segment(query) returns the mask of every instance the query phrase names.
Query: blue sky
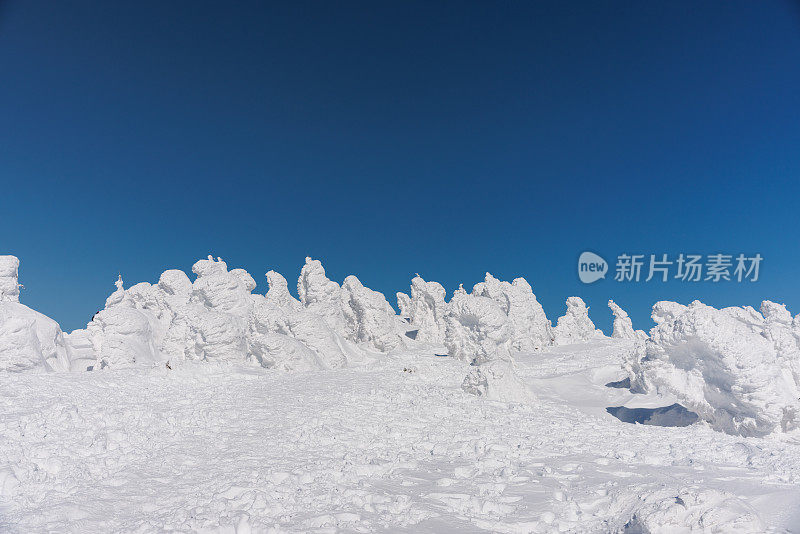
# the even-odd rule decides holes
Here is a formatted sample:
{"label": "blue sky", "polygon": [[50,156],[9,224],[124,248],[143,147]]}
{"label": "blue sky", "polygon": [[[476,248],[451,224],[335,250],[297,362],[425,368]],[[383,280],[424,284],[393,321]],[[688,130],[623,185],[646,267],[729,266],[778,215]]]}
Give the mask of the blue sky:
{"label": "blue sky", "polygon": [[[650,308],[656,300],[703,301],[715,306],[757,304],[765,298],[781,301],[800,313],[798,214],[800,185],[800,8],[793,2],[357,2],[334,3],[50,2],[4,1],[0,13],[0,251],[21,257],[22,302],[58,320],[67,331],[84,325],[102,305],[120,271],[127,284],[155,280],[167,267],[189,270],[194,261],[211,253],[251,272],[264,292],[266,270],[279,270],[293,283],[307,254],[322,260],[331,278],[340,281],[351,272],[390,298],[418,273],[453,290],[461,281],[469,288],[488,271],[503,279],[526,276],[552,320],[562,313],[567,295],[583,296],[598,327],[609,328],[611,317],[605,302],[611,297],[630,312],[636,327],[650,327]],[[577,256],[589,249],[613,262],[619,253],[760,253],[764,259],[757,283],[614,282],[610,277],[588,286],[577,280]]]}

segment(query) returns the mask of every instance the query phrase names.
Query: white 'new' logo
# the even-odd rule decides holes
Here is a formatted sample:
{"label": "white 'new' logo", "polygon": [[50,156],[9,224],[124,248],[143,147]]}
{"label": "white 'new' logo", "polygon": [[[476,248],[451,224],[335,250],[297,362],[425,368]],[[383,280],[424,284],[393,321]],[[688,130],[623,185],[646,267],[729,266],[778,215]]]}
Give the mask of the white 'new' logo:
{"label": "white 'new' logo", "polygon": [[582,283],[592,283],[606,276],[608,268],[607,262],[601,257],[594,253],[586,251],[581,254],[578,261],[578,275]]}

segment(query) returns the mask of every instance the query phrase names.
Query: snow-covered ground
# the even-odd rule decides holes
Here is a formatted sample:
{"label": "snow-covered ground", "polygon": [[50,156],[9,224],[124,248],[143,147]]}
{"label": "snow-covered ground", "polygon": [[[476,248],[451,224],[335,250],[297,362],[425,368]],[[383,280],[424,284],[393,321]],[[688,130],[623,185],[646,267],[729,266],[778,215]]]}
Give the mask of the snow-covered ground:
{"label": "snow-covered ground", "polygon": [[780,304],[765,300],[758,311],[751,307],[717,309],[700,303],[657,302],[652,309],[656,326],[648,333],[635,330],[626,312],[611,300],[612,337],[597,329],[582,298],[568,297],[565,314],[551,323],[526,280],[501,281],[488,274],[468,292],[461,286],[448,301],[442,285],[414,276],[409,294],[397,293],[399,315],[385,297],[349,275],[341,284],[327,278],[321,262],[307,257],[297,282],[297,299],[281,274],[269,270],[267,295],[253,294],[256,284],[250,273],[209,257],[193,264],[194,282],[183,271],[166,270],[155,284],[141,282],[126,289],[120,276],[106,304],[84,328],[65,334],[56,322],[20,302],[19,259],[0,255],[0,532],[144,532],[619,532],[800,532],[800,319]]}
{"label": "snow-covered ground", "polygon": [[800,443],[788,436],[742,437],[721,433],[702,422],[680,428],[625,423],[607,413],[608,406],[658,407],[667,400],[605,385],[626,377],[621,364],[634,341],[605,339],[517,355],[516,369],[523,382],[535,392],[536,400],[521,404],[497,402],[465,393],[460,386],[470,364],[420,349],[367,358],[362,364],[341,369],[288,372],[245,365],[192,362],[170,369],[163,366],[80,373],[4,373],[0,393],[0,532],[33,532],[516,532],[784,532],[800,528]]}

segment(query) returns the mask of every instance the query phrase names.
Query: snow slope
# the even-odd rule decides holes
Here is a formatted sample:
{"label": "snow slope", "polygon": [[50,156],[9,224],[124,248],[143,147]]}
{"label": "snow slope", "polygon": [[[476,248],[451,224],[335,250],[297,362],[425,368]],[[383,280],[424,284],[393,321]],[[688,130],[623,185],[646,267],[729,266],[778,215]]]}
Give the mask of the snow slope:
{"label": "snow slope", "polygon": [[660,399],[604,386],[624,376],[618,361],[631,342],[604,339],[590,344],[563,346],[517,358],[518,375],[539,394],[534,404],[496,403],[461,391],[468,363],[422,351],[404,351],[391,358],[375,358],[360,367],[287,373],[253,366],[193,362],[172,370],[162,367],[75,374],[8,374],[0,391],[0,532],[62,532],[511,532],[781,532],[800,525],[800,445],[796,440],[729,436],[700,423],[685,428],[627,424],[606,413],[606,407],[620,405],[658,405]]}

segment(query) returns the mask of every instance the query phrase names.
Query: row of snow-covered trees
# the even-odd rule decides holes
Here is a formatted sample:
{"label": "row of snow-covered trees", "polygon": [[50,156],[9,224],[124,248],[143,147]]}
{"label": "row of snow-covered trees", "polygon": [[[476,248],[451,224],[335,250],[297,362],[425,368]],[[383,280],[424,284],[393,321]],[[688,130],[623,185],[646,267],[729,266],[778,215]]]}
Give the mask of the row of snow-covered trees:
{"label": "row of snow-covered trees", "polygon": [[[587,307],[579,297],[567,298],[567,312],[552,326],[528,283],[521,277],[509,283],[488,275],[469,292],[460,287],[448,302],[442,285],[414,277],[409,294],[397,293],[399,315],[381,293],[368,289],[353,275],[340,284],[328,279],[320,262],[307,258],[297,283],[299,301],[290,294],[286,278],[271,270],[266,276],[270,288],[265,295],[253,294],[256,282],[244,269],[228,269],[224,261],[210,257],[193,265],[194,282],[181,270],[166,270],[156,284],[140,283],[124,290],[121,278],[105,306],[85,328],[64,335],[55,322],[19,303],[18,260],[12,256],[0,256],[0,370],[85,370],[195,360],[226,362],[253,362],[267,368],[302,370],[338,368],[363,359],[366,355],[426,346],[472,364],[463,385],[465,391],[498,400],[517,401],[533,399],[533,394],[516,376],[514,358],[549,346],[582,343],[605,338],[589,318]],[[760,313],[749,307],[717,310],[697,302],[684,306],[669,302],[656,303],[652,316],[656,324],[649,335],[634,330],[629,316],[612,301],[608,302],[614,316],[613,338],[625,340],[620,349],[634,391],[670,393],[716,428],[738,434],[765,434],[776,430],[791,431],[797,428],[800,409],[800,321],[782,306],[765,300]]]}
{"label": "row of snow-covered trees", "polygon": [[[417,275],[412,281],[410,294],[397,293],[399,315],[382,294],[366,287],[354,276],[348,276],[341,285],[327,278],[320,261],[307,258],[297,283],[299,300],[291,295],[286,279],[274,270],[266,273],[269,289],[265,295],[253,294],[256,282],[244,269],[229,269],[224,261],[210,257],[193,264],[194,282],[181,270],[166,270],[156,284],[142,282],[125,289],[120,277],[103,310],[97,313],[86,327],[61,336],[65,358],[54,360],[49,355],[38,361],[54,368],[64,367],[65,359],[75,369],[115,367],[168,361],[175,363],[185,360],[229,361],[255,361],[263,366],[290,369],[336,368],[363,357],[366,351],[386,353],[422,344],[446,346],[451,356],[477,363],[492,359],[499,353],[531,352],[550,345],[580,342],[604,336],[588,318],[588,309],[580,298],[572,297],[567,301],[567,312],[553,328],[527,282],[521,277],[508,284],[489,275],[468,294],[462,287],[446,302],[444,288],[436,282],[427,282]],[[17,259],[8,255],[5,260],[2,300],[18,302]],[[614,305],[616,336],[635,335],[626,314]]]}

